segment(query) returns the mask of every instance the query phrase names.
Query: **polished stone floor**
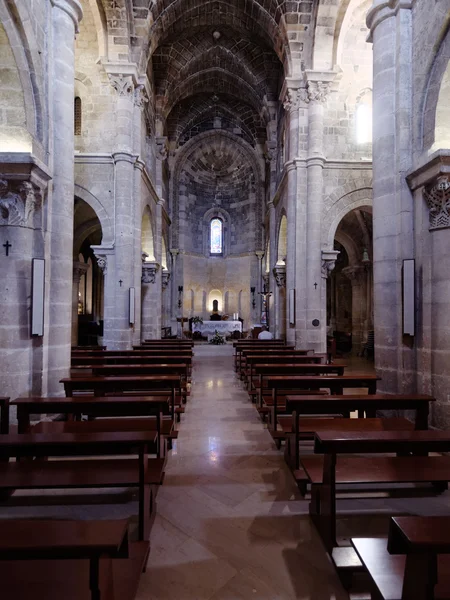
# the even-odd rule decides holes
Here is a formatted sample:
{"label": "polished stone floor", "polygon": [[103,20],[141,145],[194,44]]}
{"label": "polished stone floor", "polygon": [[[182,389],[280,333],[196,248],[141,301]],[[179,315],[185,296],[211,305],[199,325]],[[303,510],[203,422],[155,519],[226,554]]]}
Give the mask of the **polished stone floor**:
{"label": "polished stone floor", "polygon": [[147,571],[142,578],[137,600],[223,600],[242,599],[269,600],[284,599],[339,600],[349,598],[342,589],[308,516],[308,502],[301,498],[280,453],[275,448],[242,386],[235,377],[232,365],[232,346],[221,347],[196,346],[192,393],[180,427],[179,439],[168,461],[165,481],[158,495],[157,516],[151,537],[152,548]]}

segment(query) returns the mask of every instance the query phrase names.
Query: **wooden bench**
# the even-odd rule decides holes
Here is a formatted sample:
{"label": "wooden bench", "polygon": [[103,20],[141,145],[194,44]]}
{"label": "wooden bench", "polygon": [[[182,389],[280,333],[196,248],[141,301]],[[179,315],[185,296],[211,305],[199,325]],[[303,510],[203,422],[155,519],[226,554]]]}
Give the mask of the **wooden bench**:
{"label": "wooden bench", "polygon": [[[117,598],[133,600],[136,594],[140,575],[144,567],[149,550],[149,542],[128,543],[128,524],[126,519],[118,520],[86,521],[9,519],[0,521],[0,577],[2,589],[1,596],[3,600],[19,600],[43,598],[50,600],[65,598],[89,598],[93,600],[105,600]],[[128,588],[125,595],[116,596],[124,587]]]}
{"label": "wooden bench", "polygon": [[276,353],[256,352],[245,356],[241,370],[241,378],[248,382],[249,378],[253,377],[252,368],[252,364],[259,363],[269,362],[272,364],[295,363],[304,364],[324,364],[326,359],[326,355],[322,354],[305,355],[303,350],[298,352],[296,351],[287,351],[283,353],[277,351]]}
{"label": "wooden bench", "polygon": [[[287,395],[285,401],[286,405],[285,412],[290,414],[278,416],[278,421],[285,436],[285,458],[288,465],[296,472],[300,467],[300,455],[299,448],[301,440],[314,439],[315,432],[324,431],[368,431],[400,429],[409,429],[424,430],[428,428],[429,405],[436,399],[427,395],[397,395],[376,394],[372,395],[345,395],[329,396]],[[376,419],[376,412],[385,410],[415,410],[415,424],[403,419]],[[339,414],[346,415],[357,410],[360,417],[366,416],[366,419],[320,419],[304,418],[304,415],[320,415]],[[303,470],[296,478],[300,481],[305,477]]]}
{"label": "wooden bench", "polygon": [[287,346],[283,343],[279,341],[274,341],[276,342],[270,340],[266,341],[254,342],[251,344],[239,344],[239,343],[234,346],[235,350],[234,359],[235,370],[239,372],[240,365],[241,355],[243,351],[252,350],[258,351],[262,349],[267,350],[281,348],[294,350],[294,346]]}
{"label": "wooden bench", "polygon": [[[57,457],[114,456],[114,458],[97,458],[90,460],[42,460],[7,462],[0,462],[0,490],[53,489],[137,487],[139,491],[139,517],[138,532],[139,540],[148,539],[155,514],[155,498],[158,486],[162,484],[164,473],[164,458],[148,458],[148,449],[155,441],[155,432],[113,432],[66,434],[6,434],[0,437],[0,456],[4,458]],[[138,458],[116,458],[121,454],[126,455],[132,453],[138,454]]]}
{"label": "wooden bench", "polygon": [[255,376],[250,379],[249,395],[259,398],[259,405],[262,404],[261,400],[264,390],[270,389],[264,384],[267,377],[274,375],[288,376],[295,375],[311,376],[326,375],[332,375],[343,376],[345,371],[346,364],[304,364],[296,362],[290,363],[289,362],[273,364],[260,362],[253,363],[252,370]]}
{"label": "wooden bench", "polygon": [[74,396],[74,394],[81,392],[89,392],[94,396],[102,396],[135,392],[145,392],[154,393],[155,391],[170,392],[171,400],[171,410],[172,418],[175,419],[176,390],[182,395],[181,382],[181,377],[178,375],[137,375],[135,376],[117,376],[105,377],[81,376],[68,378],[64,378],[60,381],[64,386],[66,396]]}
{"label": "wooden bench", "polygon": [[[427,452],[450,452],[450,432],[424,430],[426,431],[330,432],[316,432],[315,437],[314,452],[324,455],[323,460],[317,461],[315,456],[306,456],[301,458],[301,464],[308,476],[311,486],[310,514],[323,540],[330,554],[337,545],[336,534],[336,485],[412,483],[429,483],[436,484],[440,490],[450,479],[450,456],[427,456]],[[339,455],[366,454],[385,454],[394,453],[398,456],[337,456]]]}
{"label": "wooden bench", "polygon": [[386,600],[441,600],[450,598],[450,517],[446,516],[424,517],[409,516],[405,517],[393,517],[390,522],[388,538],[353,538],[351,542],[370,577],[381,599]]}
{"label": "wooden bench", "polygon": [[259,358],[259,362],[268,362],[268,360],[272,361],[272,356],[275,361],[278,357],[278,362],[289,362],[288,357],[304,358],[306,362],[321,364],[324,355],[319,354],[317,355],[309,354],[304,350],[296,350],[291,347],[282,346],[284,347],[272,347],[268,349],[256,349],[253,347],[245,348],[241,350],[241,354],[239,368],[239,373],[241,380],[249,365],[249,357]]}
{"label": "wooden bench", "polygon": [[[295,394],[295,390],[313,390],[328,389],[331,395],[342,395],[345,388],[367,388],[369,394],[376,394],[376,383],[380,378],[375,375],[353,375],[331,376],[270,375],[267,378],[267,387],[272,393],[272,397],[270,409],[271,419],[271,429],[277,432],[278,414],[277,398],[280,391],[286,390],[290,390],[289,395]],[[263,394],[261,394],[261,405],[263,400]]]}
{"label": "wooden bench", "polygon": [[[170,413],[170,396],[116,396],[106,397],[84,396],[76,396],[74,397],[49,398],[41,397],[19,398],[10,403],[17,407],[18,433],[27,433],[31,432],[30,415],[55,414],[60,414],[78,419],[83,415],[90,417],[103,418],[101,423],[90,427],[89,431],[114,431],[104,422],[105,418],[118,417],[132,417],[139,416],[156,417],[149,422],[153,425],[150,429],[142,424],[143,428],[155,431],[157,435],[155,453],[159,459],[164,448],[160,438],[166,434],[168,426],[163,431],[164,423],[161,415]],[[82,428],[75,429],[68,426],[72,421],[66,423],[52,422],[33,430],[37,433],[82,432]],[[125,420],[115,418],[112,424],[116,427],[115,431],[127,431],[130,424]],[[170,433],[173,426],[173,421],[170,417],[171,428]],[[135,431],[140,429],[130,429]]]}

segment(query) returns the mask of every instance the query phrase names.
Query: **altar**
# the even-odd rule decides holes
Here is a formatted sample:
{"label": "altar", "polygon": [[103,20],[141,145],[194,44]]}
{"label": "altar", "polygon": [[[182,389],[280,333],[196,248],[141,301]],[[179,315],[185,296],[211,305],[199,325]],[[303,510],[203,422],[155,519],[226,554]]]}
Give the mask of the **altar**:
{"label": "altar", "polygon": [[193,324],[192,326],[193,332],[200,332],[203,336],[207,336],[208,340],[213,337],[216,331],[221,335],[225,336],[232,333],[236,331],[242,332],[242,325],[241,321],[225,320],[227,321],[206,321],[202,323]]}

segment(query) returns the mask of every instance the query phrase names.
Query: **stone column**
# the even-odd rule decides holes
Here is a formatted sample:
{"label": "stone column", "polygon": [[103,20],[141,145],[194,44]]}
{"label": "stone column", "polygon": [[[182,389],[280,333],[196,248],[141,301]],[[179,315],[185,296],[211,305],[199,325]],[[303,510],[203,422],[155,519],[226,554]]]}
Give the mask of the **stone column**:
{"label": "stone column", "polygon": [[[45,337],[31,337],[30,321],[32,258],[44,258],[44,239],[42,229],[42,205],[49,175],[32,163],[17,163],[15,155],[8,155],[12,162],[5,163],[3,156],[0,165],[0,250],[0,330],[0,387],[2,395],[13,397],[31,394],[42,395],[45,391],[42,380]],[[48,326],[48,310],[44,324]],[[24,160],[23,154],[19,160]]]}
{"label": "stone column", "polygon": [[351,282],[352,288],[352,353],[356,355],[360,353],[363,339],[364,317],[365,317],[366,303],[364,293],[365,270],[363,266],[359,265],[352,265],[343,269],[342,272]]}
{"label": "stone column", "polygon": [[270,238],[269,242],[270,246],[270,258],[269,271],[264,274],[267,291],[272,291],[272,295],[269,300],[269,324],[275,337],[277,336],[275,314],[276,316],[276,287],[274,277],[272,271],[275,262],[276,252],[276,212],[273,202],[268,202],[269,216],[269,220]]}
{"label": "stone column", "polygon": [[375,363],[377,372],[382,378],[379,387],[380,391],[396,393],[415,391],[416,384],[415,351],[412,342],[402,337],[402,297],[401,282],[402,260],[414,257],[413,199],[407,185],[405,177],[412,164],[412,141],[411,122],[412,106],[412,18],[411,9],[414,2],[409,0],[392,0],[388,3],[381,0],[375,0],[367,17],[373,47],[373,243],[375,346]]}
{"label": "stone column", "polygon": [[170,306],[171,308],[170,313],[172,332],[178,332],[178,325],[177,318],[180,313],[178,306],[178,287],[179,283],[177,267],[177,258],[179,254],[179,250],[175,248],[170,249],[170,253],[172,257],[172,262],[170,284]]}
{"label": "stone column", "polygon": [[304,342],[307,348],[320,352],[326,352],[326,300],[321,283],[322,270],[321,237],[321,221],[323,209],[323,169],[325,161],[324,150],[324,105],[332,83],[335,73],[323,73],[306,71],[309,106],[309,124],[307,170],[306,251],[307,262],[306,279],[306,312],[305,337]]}
{"label": "stone column", "polygon": [[259,313],[259,318],[261,318],[262,311],[263,307],[263,296],[261,295],[264,290],[263,283],[263,263],[264,251],[256,251],[255,253],[258,259],[258,279],[257,292],[259,300],[257,301],[257,305],[259,305],[260,315]]}
{"label": "stone column", "polygon": [[[144,258],[142,264],[142,340],[151,339],[157,339],[161,337],[160,318],[157,316],[161,309],[161,303],[155,300],[161,296],[161,284],[160,277],[157,277],[160,265],[154,261],[148,261]],[[144,253],[143,257],[147,256]]]}
{"label": "stone column", "polygon": [[[296,159],[298,154],[299,118],[299,110],[302,97],[298,83],[286,81],[282,94],[283,105],[286,112],[286,128],[288,144],[285,167],[287,174],[287,246],[286,269],[286,283],[287,289],[296,289],[296,239],[298,235],[302,236],[302,231],[297,231],[297,168]],[[290,325],[286,307],[280,307],[281,301],[286,302],[286,298],[278,294],[277,319],[278,323],[283,313],[286,323],[286,341],[295,345],[296,337],[296,330],[295,325]]]}
{"label": "stone column", "polygon": [[72,346],[78,346],[78,312],[79,290],[80,281],[82,276],[87,273],[88,269],[88,265],[77,261],[73,263],[73,275],[72,298],[72,341],[71,339]]}
{"label": "stone column", "polygon": [[74,39],[83,13],[79,0],[51,0],[52,8],[51,14],[52,44],[54,52],[50,73],[52,97],[50,104],[52,110],[51,143],[53,170],[52,192],[48,215],[49,241],[47,257],[49,291],[48,298],[51,305],[48,314],[48,337],[47,392],[50,396],[61,394],[60,379],[69,374],[71,345],[73,238],[74,177],[74,82],[75,78],[74,59]]}

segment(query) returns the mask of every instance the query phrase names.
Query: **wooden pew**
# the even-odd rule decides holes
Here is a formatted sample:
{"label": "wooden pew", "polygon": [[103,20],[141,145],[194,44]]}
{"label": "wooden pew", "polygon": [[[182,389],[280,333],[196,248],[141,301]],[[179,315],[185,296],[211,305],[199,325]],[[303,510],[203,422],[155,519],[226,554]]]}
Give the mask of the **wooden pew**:
{"label": "wooden pew", "polygon": [[[235,361],[235,369],[239,374],[242,367],[242,361],[244,357],[254,351],[258,352],[262,348],[259,344],[257,345],[236,346]],[[264,351],[276,350],[280,350],[281,347],[283,350],[294,350],[294,346],[289,346],[277,344],[264,344]]]}
{"label": "wooden pew", "polygon": [[149,549],[149,542],[129,543],[127,519],[92,521],[42,520],[8,519],[0,522],[0,577],[2,590],[1,594],[2,600],[28,600],[42,598],[46,600],[59,600],[69,598],[99,600],[110,600],[114,597],[123,600],[133,600],[136,594],[140,575],[144,568]]}
{"label": "wooden pew", "polygon": [[284,376],[299,375],[309,376],[328,375],[332,375],[343,376],[345,370],[346,364],[309,364],[294,362],[277,363],[273,364],[269,362],[265,363],[261,362],[253,363],[252,370],[258,379],[256,384],[252,377],[250,381],[249,395],[257,396],[261,400],[265,389],[269,390],[265,385],[266,378],[272,375],[280,375]]}
{"label": "wooden pew", "polygon": [[[6,434],[0,437],[0,457],[5,458],[104,456],[111,455],[115,458],[101,458],[90,460],[64,460],[0,462],[0,490],[87,488],[128,487],[137,487],[139,491],[139,519],[138,532],[139,540],[148,539],[152,522],[155,515],[155,497],[158,486],[162,483],[164,475],[164,459],[148,458],[148,447],[155,442],[156,432],[140,432],[113,432],[70,434]],[[117,455],[126,454],[137,453],[138,458],[125,458],[117,459]]]}
{"label": "wooden pew", "polygon": [[[295,394],[295,390],[313,390],[328,389],[331,395],[342,395],[344,389],[351,388],[367,388],[369,394],[375,394],[377,381],[381,379],[377,375],[368,375],[319,376],[283,375],[269,375],[267,378],[267,387],[272,391],[271,407],[271,428],[275,431],[277,430],[278,414],[277,397],[280,391],[284,391],[289,390],[289,395]],[[260,397],[262,402],[263,396]]]}
{"label": "wooden pew", "polygon": [[[336,533],[336,485],[412,483],[434,483],[441,489],[450,479],[450,456],[431,456],[423,455],[429,452],[450,452],[450,432],[425,430],[426,431],[406,431],[350,432],[328,431],[315,433],[314,453],[324,454],[321,468],[313,457],[302,457],[301,463],[311,483],[310,516],[315,524],[328,552],[332,553],[337,544]],[[387,454],[392,452],[398,456],[337,456],[356,454]]]}
{"label": "wooden pew", "polygon": [[[160,458],[162,449],[161,438],[164,433],[162,415],[170,413],[170,396],[113,396],[107,397],[81,396],[73,397],[49,398],[41,397],[17,398],[10,404],[17,407],[18,433],[31,433],[30,415],[55,414],[61,414],[78,419],[83,415],[91,417],[102,418],[102,424],[85,429],[104,432],[107,425],[104,418],[121,417],[155,417],[151,422],[152,428],[146,428],[156,432],[157,436],[155,443],[156,456]],[[52,422],[33,429],[35,433],[80,432],[84,429],[70,426],[71,421],[66,422]],[[127,431],[126,425],[129,419],[114,419],[116,431]],[[142,429],[146,429],[143,422]],[[108,427],[109,432],[114,430]],[[174,421],[170,419],[172,426]]]}
{"label": "wooden pew", "polygon": [[263,352],[255,352],[251,354],[246,354],[245,359],[241,368],[241,378],[248,382],[253,375],[252,370],[252,364],[256,363],[269,362],[272,364],[293,363],[308,364],[325,364],[326,359],[326,355],[322,354],[317,354],[305,355],[303,350],[297,351],[288,350],[283,352],[284,351],[275,350],[277,351]]}
{"label": "wooden pew", "polygon": [[83,376],[64,378],[60,381],[64,386],[66,396],[72,396],[78,392],[89,392],[94,396],[102,396],[135,392],[142,392],[169,391],[171,398],[171,410],[172,418],[175,419],[176,389],[182,395],[181,382],[181,377],[178,375],[135,375],[133,376],[119,376],[101,377]]}
{"label": "wooden pew", "polygon": [[[300,457],[299,446],[301,440],[314,439],[315,433],[323,431],[370,431],[390,429],[406,429],[408,423],[417,430],[424,430],[428,428],[429,405],[436,400],[432,396],[412,394],[397,395],[375,394],[373,395],[344,395],[326,396],[290,395],[286,396],[286,415],[279,415],[278,420],[286,436],[285,454],[286,462],[295,470],[300,469]],[[389,410],[415,410],[415,424],[403,419],[376,419],[376,412]],[[304,418],[305,415],[313,415],[346,414],[357,411],[360,416],[366,415],[367,419],[350,419]],[[317,457],[307,457],[313,459],[321,459]],[[301,474],[303,480],[304,474],[303,470]]]}
{"label": "wooden pew", "polygon": [[450,598],[450,516],[421,517],[413,516],[391,518],[388,538],[353,538],[351,542],[358,556],[368,573],[379,595],[381,600],[433,600]]}
{"label": "wooden pew", "polygon": [[9,407],[10,397],[0,397],[0,434],[7,434],[9,431]]}

